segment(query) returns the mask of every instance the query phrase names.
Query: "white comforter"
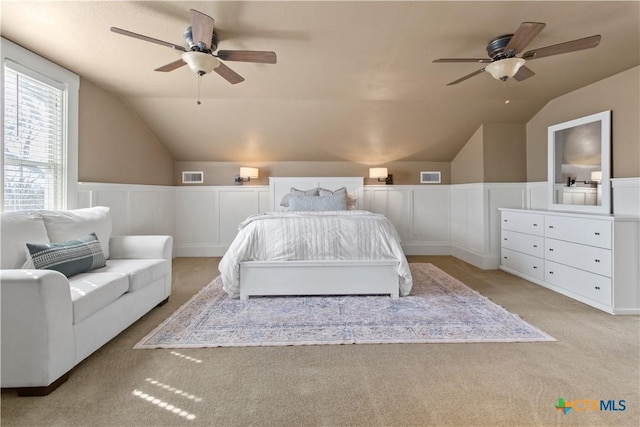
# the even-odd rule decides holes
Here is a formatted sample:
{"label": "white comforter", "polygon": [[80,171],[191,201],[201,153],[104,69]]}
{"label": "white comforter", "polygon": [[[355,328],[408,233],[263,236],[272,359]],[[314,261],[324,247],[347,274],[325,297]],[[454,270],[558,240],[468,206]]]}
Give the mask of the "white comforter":
{"label": "white comforter", "polygon": [[239,225],[239,232],[219,264],[219,269],[225,290],[230,297],[238,298],[240,294],[239,274],[241,261],[335,260],[372,260],[393,259],[398,260],[399,292],[402,297],[408,295],[412,287],[412,279],[409,267],[400,244],[400,240],[394,227],[385,216],[366,211],[349,210],[345,211],[301,212],[272,212],[251,216]]}

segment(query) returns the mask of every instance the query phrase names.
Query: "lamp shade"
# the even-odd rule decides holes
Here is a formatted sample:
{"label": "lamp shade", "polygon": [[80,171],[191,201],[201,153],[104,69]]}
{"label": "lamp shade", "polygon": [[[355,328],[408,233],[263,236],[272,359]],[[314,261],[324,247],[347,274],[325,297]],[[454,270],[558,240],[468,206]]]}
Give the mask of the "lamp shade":
{"label": "lamp shade", "polygon": [[602,171],[592,171],[591,174],[591,181],[598,181],[598,182],[602,180]]}
{"label": "lamp shade", "polygon": [[203,75],[208,73],[212,71],[220,65],[220,61],[215,57],[209,54],[201,52],[193,51],[182,53],[182,59],[190,68],[194,72],[199,75]]}
{"label": "lamp shade", "polygon": [[511,58],[507,58],[493,62],[486,66],[485,69],[488,72],[496,79],[504,81],[514,76],[525,63],[525,59],[513,57]]}
{"label": "lamp shade", "polygon": [[258,174],[259,170],[257,168],[245,167],[241,167],[240,170],[240,177],[245,178],[255,179],[258,178]]}
{"label": "lamp shade", "polygon": [[388,176],[388,172],[387,168],[370,168],[369,171],[369,177],[371,178],[375,178],[380,179],[389,177]]}

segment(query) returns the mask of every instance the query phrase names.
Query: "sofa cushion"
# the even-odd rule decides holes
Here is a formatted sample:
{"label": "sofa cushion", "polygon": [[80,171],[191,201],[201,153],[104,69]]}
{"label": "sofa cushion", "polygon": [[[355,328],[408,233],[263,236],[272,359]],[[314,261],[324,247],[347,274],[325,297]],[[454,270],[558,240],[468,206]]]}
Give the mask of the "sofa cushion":
{"label": "sofa cushion", "polygon": [[111,303],[126,292],[129,286],[128,278],[125,274],[93,271],[89,273],[82,273],[72,277],[69,280],[73,310],[73,320],[74,324],[78,323]]}
{"label": "sofa cushion", "polygon": [[170,261],[163,259],[113,259],[107,261],[107,266],[99,271],[103,272],[122,273],[128,275],[129,279],[129,284],[128,291],[133,292],[142,288],[162,277],[170,272]]}
{"label": "sofa cushion", "polygon": [[94,232],[89,235],[84,236],[74,240],[70,240],[65,242],[42,244],[27,243],[27,260],[23,268],[47,269],[59,271],[67,277],[82,273],[105,266],[105,258],[98,240]]}
{"label": "sofa cushion", "polygon": [[7,212],[0,215],[0,233],[1,237],[0,258],[0,264],[2,269],[20,269],[26,260],[26,243],[41,243],[45,244],[50,242],[47,233],[43,219],[37,212]]}
{"label": "sofa cushion", "polygon": [[110,212],[110,208],[102,206],[96,207],[64,211],[40,211],[43,218],[50,242],[63,242],[69,240],[78,238],[92,233],[96,234],[102,248],[105,258],[109,259],[109,240],[111,236],[112,228],[112,222]]}

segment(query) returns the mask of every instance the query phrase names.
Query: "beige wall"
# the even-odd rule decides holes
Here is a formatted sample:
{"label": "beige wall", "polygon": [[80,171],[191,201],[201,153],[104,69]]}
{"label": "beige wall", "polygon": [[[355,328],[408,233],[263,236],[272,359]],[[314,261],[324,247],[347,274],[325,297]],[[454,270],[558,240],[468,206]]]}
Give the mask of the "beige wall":
{"label": "beige wall", "polygon": [[640,177],[640,66],[638,66],[552,100],[526,124],[527,136],[526,148],[527,166],[527,182],[547,181],[547,126],[607,110],[612,110],[612,146],[613,178]]}
{"label": "beige wall", "polygon": [[80,182],[95,182],[164,185],[173,185],[173,175],[174,159],[167,149],[158,140],[145,124],[122,100],[85,79],[81,79],[79,98],[79,115],[78,178]]}
{"label": "beige wall", "polygon": [[480,126],[465,145],[458,153],[451,163],[451,184],[458,184],[483,182],[484,176],[484,167],[483,156],[484,158],[483,130],[484,126]]}
{"label": "beige wall", "polygon": [[[268,185],[268,177],[307,176],[365,176],[365,184],[378,184],[377,180],[368,179],[369,166],[356,163],[343,161],[339,162],[248,162],[244,163],[218,162],[176,161],[175,166],[175,185],[181,185],[181,175],[183,171],[204,171],[204,185],[234,185],[234,178],[239,172],[240,166],[259,167],[259,179],[244,184]],[[411,185],[420,184],[419,175],[420,171],[442,171],[442,184],[449,184],[451,180],[449,162],[391,162],[383,165],[374,165],[388,168],[389,173],[393,175],[394,185]]]}
{"label": "beige wall", "polygon": [[486,124],[483,126],[484,182],[522,182],[526,180],[526,128],[524,124]]}

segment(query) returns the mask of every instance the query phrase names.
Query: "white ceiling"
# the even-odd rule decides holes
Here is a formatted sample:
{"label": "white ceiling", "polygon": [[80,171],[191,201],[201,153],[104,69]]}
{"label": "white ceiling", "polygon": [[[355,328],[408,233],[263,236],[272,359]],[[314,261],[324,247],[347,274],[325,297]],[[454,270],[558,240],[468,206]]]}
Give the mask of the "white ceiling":
{"label": "white ceiling", "polygon": [[[552,98],[640,64],[640,2],[619,2],[528,2],[332,1],[232,2],[2,1],[2,35],[7,38],[62,65],[121,97],[144,121],[177,160],[222,161],[303,161],[348,160],[371,165],[400,160],[427,161],[450,161],[482,123],[525,123]],[[278,56],[277,65],[225,62],[247,80],[233,86],[214,73],[201,78],[201,105],[196,104],[198,78],[186,66],[167,74],[152,71],[179,58],[178,51],[109,32],[111,25],[184,46],[182,34],[190,19],[190,8],[215,17],[220,49],[274,50]],[[474,63],[432,64],[433,59],[445,57],[486,57],[486,43],[495,36],[514,32],[523,21],[545,22],[547,26],[525,50],[528,50],[601,33],[603,42],[596,48],[526,62],[537,75],[521,82],[499,82],[485,72],[452,87],[445,84],[483,67]]]}

